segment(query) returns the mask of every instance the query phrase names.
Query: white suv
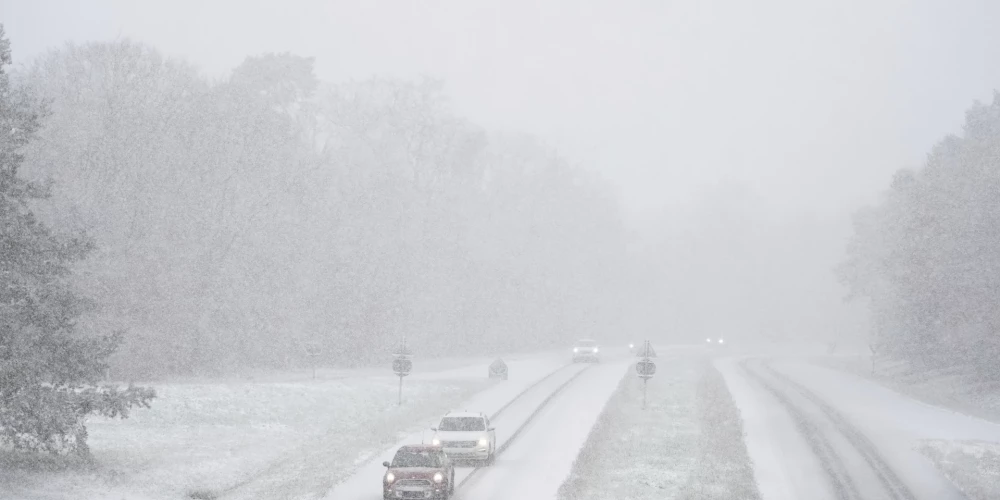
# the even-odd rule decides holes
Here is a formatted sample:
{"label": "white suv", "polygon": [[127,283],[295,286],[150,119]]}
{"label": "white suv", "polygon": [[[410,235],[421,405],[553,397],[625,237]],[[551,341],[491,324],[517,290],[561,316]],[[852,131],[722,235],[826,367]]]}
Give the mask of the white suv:
{"label": "white suv", "polygon": [[432,445],[441,446],[447,456],[453,460],[477,460],[489,465],[493,465],[496,446],[495,430],[491,425],[488,417],[484,413],[466,412],[448,412],[441,420],[437,427],[431,429],[436,433],[432,439]]}

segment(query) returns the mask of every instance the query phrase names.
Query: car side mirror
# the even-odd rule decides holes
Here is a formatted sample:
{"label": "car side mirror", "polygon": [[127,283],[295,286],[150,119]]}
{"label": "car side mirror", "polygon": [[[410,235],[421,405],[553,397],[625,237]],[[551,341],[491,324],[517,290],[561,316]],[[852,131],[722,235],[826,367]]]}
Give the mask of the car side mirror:
{"label": "car side mirror", "polygon": [[490,427],[489,426],[488,431],[495,431],[495,427]]}
{"label": "car side mirror", "polygon": [[439,431],[438,430],[438,428],[436,427],[432,427],[429,429],[435,432]]}
{"label": "car side mirror", "polygon": [[390,467],[390,462],[386,461],[385,460],[382,464],[383,466],[387,468]]}

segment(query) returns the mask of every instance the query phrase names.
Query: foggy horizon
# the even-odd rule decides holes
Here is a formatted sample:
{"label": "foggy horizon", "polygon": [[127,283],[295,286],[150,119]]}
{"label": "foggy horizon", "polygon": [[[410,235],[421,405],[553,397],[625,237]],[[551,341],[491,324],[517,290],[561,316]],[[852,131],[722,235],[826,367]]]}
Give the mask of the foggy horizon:
{"label": "foggy horizon", "polygon": [[932,2],[872,4],[864,1],[812,3],[778,0],[745,5],[729,2],[659,4],[634,0],[613,5],[594,2],[505,2],[503,9],[481,2],[442,1],[417,4],[298,1],[282,7],[216,2],[142,3],[107,0],[78,5],[70,1],[7,2],[0,6],[0,17],[19,21],[8,26],[17,66],[63,44],[131,38],[189,62],[211,75],[222,77],[248,57],[272,51],[316,58],[316,73],[321,80],[342,81],[378,75],[441,79],[456,112],[495,130],[532,133],[579,164],[613,181],[632,225],[663,214],[664,209],[693,202],[720,181],[744,183],[778,209],[844,215],[875,200],[897,169],[919,167],[931,146],[946,134],[959,133],[964,111],[975,100],[988,100],[1000,81],[1000,73],[976,62],[998,55],[997,35],[969,25],[987,26],[1000,12],[1000,7],[986,0],[956,2],[943,9]]}

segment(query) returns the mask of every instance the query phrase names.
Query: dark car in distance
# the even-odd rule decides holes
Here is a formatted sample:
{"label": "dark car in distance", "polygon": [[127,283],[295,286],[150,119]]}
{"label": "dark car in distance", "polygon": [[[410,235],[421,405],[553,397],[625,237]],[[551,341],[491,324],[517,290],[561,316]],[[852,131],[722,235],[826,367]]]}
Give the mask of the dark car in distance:
{"label": "dark car in distance", "polygon": [[382,463],[388,469],[383,477],[383,496],[384,500],[397,499],[429,499],[442,500],[450,498],[454,490],[455,469],[453,465],[440,446],[422,445],[407,445],[399,448],[392,461]]}

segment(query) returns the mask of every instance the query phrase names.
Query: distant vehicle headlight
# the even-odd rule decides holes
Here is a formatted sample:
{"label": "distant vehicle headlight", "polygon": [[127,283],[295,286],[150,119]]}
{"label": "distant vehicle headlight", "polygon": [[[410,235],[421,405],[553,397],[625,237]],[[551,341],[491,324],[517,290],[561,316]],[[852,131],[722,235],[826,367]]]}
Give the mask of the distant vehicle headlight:
{"label": "distant vehicle headlight", "polygon": [[479,439],[478,444],[480,446],[486,446],[489,444],[489,440],[487,437],[483,437]]}
{"label": "distant vehicle headlight", "polygon": [[599,349],[595,347],[593,350],[594,353],[598,353],[599,351]]}
{"label": "distant vehicle headlight", "polygon": [[724,341],[723,339],[719,339],[719,341],[717,341],[721,344],[725,342]]}
{"label": "distant vehicle headlight", "polygon": [[707,337],[706,342],[711,343],[711,339],[709,337],[708,339]]}
{"label": "distant vehicle headlight", "polygon": [[630,349],[634,348],[634,344],[629,344],[629,347]]}
{"label": "distant vehicle headlight", "polygon": [[394,481],[395,477],[393,473],[392,472],[388,472],[385,477],[386,482],[391,483]]}
{"label": "distant vehicle headlight", "polygon": [[443,475],[439,472],[437,472],[433,477],[434,482],[439,483],[441,483],[443,480]]}
{"label": "distant vehicle headlight", "polygon": [[431,443],[434,446],[440,446],[441,444],[441,442],[439,438],[437,437],[433,437]]}
{"label": "distant vehicle headlight", "polygon": [[573,352],[576,353],[580,350],[577,348],[573,348]]}

